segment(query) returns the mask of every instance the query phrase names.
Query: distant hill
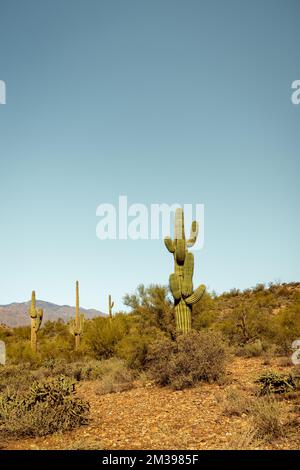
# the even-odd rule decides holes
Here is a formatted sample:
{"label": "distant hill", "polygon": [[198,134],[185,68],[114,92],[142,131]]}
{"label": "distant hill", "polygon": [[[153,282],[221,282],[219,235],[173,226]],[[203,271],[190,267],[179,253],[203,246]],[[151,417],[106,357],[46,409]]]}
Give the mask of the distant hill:
{"label": "distant hill", "polygon": [[[24,302],[22,303],[13,303],[6,305],[0,305],[0,323],[11,327],[30,325],[30,320],[28,313],[30,302]],[[37,300],[36,304],[38,308],[42,308],[44,311],[43,323],[49,320],[54,321],[60,318],[66,322],[69,321],[70,317],[75,315],[75,308],[67,305],[60,306],[53,303]],[[80,308],[80,312],[84,313],[86,319],[89,319],[100,316],[106,316],[106,314],[95,309],[88,309]]]}

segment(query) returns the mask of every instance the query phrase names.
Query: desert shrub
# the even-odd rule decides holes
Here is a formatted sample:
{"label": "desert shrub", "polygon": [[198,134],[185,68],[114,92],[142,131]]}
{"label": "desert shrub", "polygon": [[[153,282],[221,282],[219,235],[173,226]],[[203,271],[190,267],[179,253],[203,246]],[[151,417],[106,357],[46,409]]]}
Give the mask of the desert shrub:
{"label": "desert shrub", "polygon": [[278,315],[274,321],[276,329],[276,341],[280,346],[283,353],[290,354],[293,341],[300,338],[300,296],[298,293],[295,297],[294,302],[286,307],[280,311]]}
{"label": "desert shrub", "polygon": [[41,364],[42,359],[40,353],[36,354],[32,352],[29,341],[18,340],[7,344],[7,356],[9,359],[10,364],[16,364],[14,365],[23,364],[29,364],[30,366],[37,367]]}
{"label": "desert shrub", "polygon": [[149,342],[149,339],[147,335],[140,335],[132,333],[122,339],[119,343],[116,349],[116,353],[118,357],[125,360],[129,367],[137,369],[142,369],[145,364],[146,360]]}
{"label": "desert shrub", "polygon": [[102,363],[104,362],[86,357],[78,361],[70,362],[63,359],[61,360],[48,360],[43,363],[43,367],[51,373],[51,376],[56,376],[63,375],[77,381],[90,380],[95,380],[102,376]]}
{"label": "desert shrub", "polygon": [[104,394],[123,391],[131,389],[133,386],[134,375],[132,371],[127,367],[125,362],[121,360],[114,358],[102,361],[101,368],[101,379],[97,388],[97,394]]}
{"label": "desert shrub", "polygon": [[59,431],[64,431],[69,430],[86,423],[89,411],[89,404],[75,396],[75,384],[64,376],[53,379],[49,379],[42,382],[35,382],[27,393],[22,395],[9,390],[0,397],[0,435],[5,436],[25,437],[26,436],[40,436]]}
{"label": "desert shrub", "polygon": [[94,355],[97,359],[108,358],[114,355],[116,346],[118,343],[128,332],[129,325],[125,314],[118,314],[112,318],[99,317],[90,321],[87,326],[84,340]]}
{"label": "desert shrub", "polygon": [[229,339],[231,344],[236,345],[245,345],[249,343],[252,343],[259,339],[261,340],[271,338],[273,334],[273,328],[272,319],[268,310],[263,304],[263,306],[256,300],[254,301],[241,303],[236,306],[229,312],[225,316],[220,323],[220,328],[224,335],[226,335]]}
{"label": "desert shrub", "polygon": [[147,287],[141,284],[137,288],[134,294],[129,294],[125,295],[123,301],[125,305],[131,308],[130,316],[133,322],[139,325],[139,328],[143,331],[153,328],[156,328],[171,336],[175,336],[175,324],[172,303],[168,297],[168,287],[153,284]]}
{"label": "desert shrub", "polygon": [[147,356],[149,348],[152,343],[160,338],[165,338],[166,336],[162,331],[155,327],[149,327],[144,329],[144,331],[134,326],[133,326],[128,334],[117,344],[116,349],[116,356],[124,360],[129,367],[133,369],[140,370],[144,369],[146,365],[147,360]]}
{"label": "desert shrub", "polygon": [[39,334],[40,338],[45,338],[43,337],[51,338],[59,336],[60,338],[64,338],[66,340],[72,339],[73,341],[73,336],[70,334],[68,324],[63,321],[62,319],[59,319],[55,321],[49,321],[49,320],[44,323],[41,329]]}
{"label": "desert shrub", "polygon": [[260,339],[258,339],[252,342],[248,343],[247,343],[237,348],[237,355],[247,357],[258,357],[262,355],[263,351],[263,347],[262,343]]}
{"label": "desert shrub", "polygon": [[269,365],[272,363],[272,359],[276,356],[278,355],[278,347],[274,344],[269,344],[265,345],[262,355],[263,363],[265,365]]}
{"label": "desert shrub", "polygon": [[218,317],[218,311],[216,307],[216,301],[212,294],[205,292],[202,298],[201,297],[201,302],[196,303],[193,307],[193,328],[198,330],[211,327],[216,321]]}
{"label": "desert shrub", "polygon": [[226,394],[226,399],[224,409],[224,414],[231,416],[240,416],[244,414],[250,414],[253,404],[253,399],[244,392],[240,390],[234,389],[229,389]]}
{"label": "desert shrub", "polygon": [[265,284],[263,283],[259,283],[257,284],[256,285],[256,286],[252,288],[252,291],[257,293],[258,292],[263,292],[265,289]]}
{"label": "desert shrub", "polygon": [[261,375],[255,382],[260,385],[259,394],[262,395],[267,395],[272,393],[277,394],[281,394],[293,391],[297,389],[300,384],[298,386],[298,378],[292,374],[286,375],[275,372],[270,371]]}
{"label": "desert shrub", "polygon": [[12,388],[19,391],[26,390],[31,385],[33,381],[32,377],[32,373],[29,368],[23,366],[12,365],[8,365],[0,369],[0,393],[8,387]]}
{"label": "desert shrub", "polygon": [[279,403],[275,400],[270,397],[265,397],[260,399],[255,402],[252,408],[252,416],[253,424],[255,431],[257,437],[265,439],[270,441],[283,435],[284,428],[282,416],[282,409]]}
{"label": "desert shrub", "polygon": [[212,382],[218,380],[224,376],[227,354],[225,346],[221,336],[218,333],[210,331],[200,331],[202,332],[191,331],[188,335],[179,335],[175,342],[167,339],[161,339],[152,344],[147,357],[149,370],[150,374],[157,383],[163,385],[169,385],[174,389],[182,389],[191,386],[200,381],[205,381]]}
{"label": "desert shrub", "polygon": [[44,361],[64,358],[67,360],[73,360],[73,357],[79,357],[81,354],[74,352],[73,338],[68,335],[67,339],[64,335],[48,336],[39,332],[38,349],[38,353],[33,353],[30,346],[30,331],[28,336],[26,339],[18,337],[18,333],[14,331],[14,334],[7,343],[7,357],[10,364],[29,364],[33,367],[40,367]]}

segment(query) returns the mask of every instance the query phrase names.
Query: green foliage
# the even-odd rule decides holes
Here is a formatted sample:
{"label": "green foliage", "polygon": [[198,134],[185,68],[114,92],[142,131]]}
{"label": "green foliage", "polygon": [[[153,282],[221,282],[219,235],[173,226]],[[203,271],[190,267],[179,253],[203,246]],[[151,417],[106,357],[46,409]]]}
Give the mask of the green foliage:
{"label": "green foliage", "polygon": [[218,319],[219,317],[218,305],[216,301],[216,297],[206,291],[203,296],[200,303],[199,302],[193,306],[193,328],[197,330],[212,327]]}
{"label": "green foliage", "polygon": [[130,368],[140,370],[144,368],[146,364],[148,351],[151,344],[159,338],[165,338],[166,335],[158,329],[154,327],[149,328],[143,332],[137,328],[131,328],[129,334],[124,337],[118,344],[116,348],[116,355],[120,358],[126,361],[127,364]]}
{"label": "green foliage", "polygon": [[96,358],[107,358],[112,357],[115,353],[118,342],[128,333],[129,325],[126,315],[120,313],[111,318],[98,317],[89,322],[86,329],[85,341],[88,347]]}
{"label": "green foliage", "polygon": [[272,329],[272,321],[271,317],[265,309],[260,308],[258,304],[254,301],[249,302],[245,302],[233,307],[224,318],[220,326],[224,334],[229,337],[231,342],[237,344],[245,344],[252,342],[258,338],[261,338],[270,336]]}
{"label": "green foliage", "polygon": [[289,352],[291,347],[291,343],[295,340],[300,338],[300,295],[298,292],[294,299],[293,303],[288,304],[287,306],[280,311],[274,322],[276,331],[276,341],[280,346],[283,352]]}
{"label": "green foliage", "polygon": [[168,298],[168,290],[165,286],[153,285],[146,287],[142,284],[137,287],[135,294],[128,295],[130,294],[125,295],[123,301],[125,305],[131,308],[130,318],[132,324],[138,325],[139,329],[144,332],[150,328],[156,328],[172,336],[175,336],[175,326],[173,310],[170,300]]}
{"label": "green foliage", "polygon": [[258,357],[262,355],[264,351],[263,346],[263,345],[260,339],[257,339],[252,342],[250,342],[239,347],[236,351],[237,355],[241,356],[250,357]]}
{"label": "green foliage", "polygon": [[[61,320],[45,323],[39,331],[39,347],[37,352],[31,350],[29,341],[30,327],[6,328],[0,326],[0,338],[6,342],[8,364],[29,366],[34,370],[46,363],[74,363],[78,364],[82,361],[98,360],[116,356],[124,360],[130,368],[142,370],[145,366],[148,350],[152,343],[161,338],[176,339],[174,308],[168,296],[168,288],[160,285],[151,285],[147,287],[140,285],[134,293],[125,296],[124,303],[130,309],[129,313],[118,313],[110,319],[101,317],[85,321],[85,332],[78,350],[74,352],[74,339],[69,330],[69,326]],[[300,300],[299,285],[272,285],[268,288],[256,288],[237,293],[226,293],[221,295],[205,292],[201,301],[193,306],[193,328],[198,331],[207,330],[222,333],[236,354],[249,357],[262,355],[283,353],[290,358],[292,353],[291,346],[293,341],[300,338]]]}

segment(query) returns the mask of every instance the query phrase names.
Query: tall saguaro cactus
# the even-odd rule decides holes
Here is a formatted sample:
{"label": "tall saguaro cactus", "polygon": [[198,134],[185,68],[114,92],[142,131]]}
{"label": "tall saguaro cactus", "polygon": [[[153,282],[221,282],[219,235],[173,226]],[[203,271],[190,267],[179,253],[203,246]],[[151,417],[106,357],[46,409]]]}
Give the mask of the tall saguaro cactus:
{"label": "tall saguaro cactus", "polygon": [[71,319],[70,321],[69,328],[71,334],[74,335],[75,339],[75,350],[79,350],[81,336],[83,332],[84,322],[84,314],[80,314],[79,307],[79,283],[80,282],[76,281],[76,306],[75,319]]}
{"label": "tall saguaro cactus", "polygon": [[37,352],[37,333],[39,330],[42,322],[43,316],[43,310],[41,309],[36,309],[36,298],[35,291],[32,291],[31,302],[29,313],[31,320],[31,348],[33,352]]}
{"label": "tall saguaro cactus", "polygon": [[170,274],[169,281],[170,289],[174,298],[176,326],[177,332],[187,333],[191,328],[191,321],[192,305],[198,302],[205,292],[205,285],[200,285],[194,292],[193,288],[194,256],[192,253],[188,252],[188,248],[192,247],[195,243],[198,235],[198,223],[195,221],[192,222],[190,238],[185,240],[184,217],[183,209],[178,208],[175,213],[175,222],[174,241],[169,237],[164,238],[165,245],[169,252],[173,254],[174,260],[174,273]]}
{"label": "tall saguaro cactus", "polygon": [[111,320],[112,316],[112,310],[114,306],[114,301],[111,300],[111,295],[109,295],[109,317]]}

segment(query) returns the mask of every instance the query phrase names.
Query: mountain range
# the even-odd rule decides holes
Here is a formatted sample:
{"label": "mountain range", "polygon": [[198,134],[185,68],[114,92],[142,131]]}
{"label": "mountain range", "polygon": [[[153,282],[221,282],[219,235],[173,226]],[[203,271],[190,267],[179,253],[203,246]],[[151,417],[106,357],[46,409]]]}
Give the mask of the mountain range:
{"label": "mountain range", "polygon": [[[6,305],[0,305],[0,323],[12,327],[23,326],[30,325],[30,319],[28,313],[30,303],[30,302],[17,303],[13,303]],[[54,321],[60,319],[66,322],[75,315],[75,307],[65,305],[61,306],[56,304],[40,300],[36,300],[36,304],[37,308],[41,308],[44,310],[43,323],[49,320]],[[99,316],[106,316],[106,314],[95,309],[88,309],[80,308],[80,312],[84,314],[86,319],[90,319]]]}

